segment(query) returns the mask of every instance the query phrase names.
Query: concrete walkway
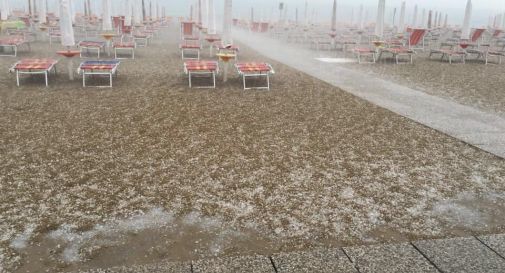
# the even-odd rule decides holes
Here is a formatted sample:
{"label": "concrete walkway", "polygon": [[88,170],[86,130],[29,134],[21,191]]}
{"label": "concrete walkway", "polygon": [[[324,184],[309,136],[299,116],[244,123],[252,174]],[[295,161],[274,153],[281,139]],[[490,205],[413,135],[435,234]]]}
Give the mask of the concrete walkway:
{"label": "concrete walkway", "polygon": [[277,254],[270,256],[251,256],[220,258],[202,260],[184,263],[173,263],[169,262],[151,265],[132,267],[121,267],[109,269],[87,271],[86,273],[215,273],[341,273],[414,273],[422,272],[432,273],[464,273],[501,273],[505,272],[505,234],[499,235],[420,241],[410,243],[373,245],[326,249],[318,249],[309,251]]}
{"label": "concrete walkway", "polygon": [[458,139],[505,159],[505,119],[499,116],[488,113],[441,98],[437,97],[403,86],[349,69],[337,64],[325,63],[315,59],[317,52],[295,47],[265,36],[242,31],[237,31],[233,34],[236,39],[269,58],[273,59],[331,84],[377,105]]}

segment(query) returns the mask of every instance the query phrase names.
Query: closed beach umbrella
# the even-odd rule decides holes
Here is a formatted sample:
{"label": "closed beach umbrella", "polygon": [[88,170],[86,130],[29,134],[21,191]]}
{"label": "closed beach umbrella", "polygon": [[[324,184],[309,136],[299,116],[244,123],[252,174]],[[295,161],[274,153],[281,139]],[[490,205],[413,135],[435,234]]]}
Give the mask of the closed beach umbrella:
{"label": "closed beach umbrella", "polygon": [[0,19],[3,20],[7,20],[9,15],[10,10],[9,12],[8,0],[0,0]]}
{"label": "closed beach umbrella", "polygon": [[419,6],[415,5],[414,10],[412,23],[412,27],[417,27],[417,23],[418,11],[418,7]]}
{"label": "closed beach umbrella", "polygon": [[102,30],[107,31],[113,30],[112,29],[111,10],[111,1],[109,0],[103,0],[102,3]]}
{"label": "closed beach umbrella", "polygon": [[470,39],[471,30],[470,27],[470,22],[472,14],[472,4],[471,0],[468,0],[466,7],[462,30],[461,35],[461,39],[468,40]]}
{"label": "closed beach umbrella", "polygon": [[133,24],[137,25],[141,25],[143,20],[142,17],[143,17],[142,10],[142,5],[141,0],[130,0],[133,1],[132,6],[132,18]]}
{"label": "closed beach umbrella", "polygon": [[76,46],[75,45],[75,41],[74,32],[72,24],[70,1],[71,0],[60,0],[60,21],[59,19],[61,34],[61,44],[66,47]]}
{"label": "closed beach umbrella", "polygon": [[39,9],[38,11],[39,21],[42,25],[43,24],[47,23],[47,12],[46,8],[47,8],[45,1],[46,0],[39,0],[39,6],[38,4]]}
{"label": "closed beach umbrella", "polygon": [[232,0],[225,0],[224,9],[223,33],[223,43],[224,45],[233,44],[232,37]]}
{"label": "closed beach umbrella", "polygon": [[385,7],[385,0],[379,0],[377,15],[375,30],[375,36],[382,38],[384,33],[384,27]]}
{"label": "closed beach umbrella", "polygon": [[209,21],[208,29],[208,33],[210,34],[214,34],[216,33],[215,14],[214,0],[208,0],[208,23]]}
{"label": "closed beach umbrella", "polygon": [[398,29],[398,33],[403,33],[404,31],[405,23],[405,19],[406,3],[404,2],[402,2],[400,13],[399,25]]}
{"label": "closed beach umbrella", "polygon": [[125,6],[126,10],[125,13],[125,17],[124,22],[125,26],[131,26],[132,24],[133,8],[132,4],[132,0],[126,0]]}
{"label": "closed beach umbrella", "polygon": [[359,30],[363,30],[364,26],[364,8],[362,4],[360,6],[359,13],[359,17],[358,21],[359,25]]}
{"label": "closed beach umbrella", "polygon": [[332,14],[331,25],[331,29],[334,33],[336,31],[337,15],[337,0],[334,0],[333,3]]}

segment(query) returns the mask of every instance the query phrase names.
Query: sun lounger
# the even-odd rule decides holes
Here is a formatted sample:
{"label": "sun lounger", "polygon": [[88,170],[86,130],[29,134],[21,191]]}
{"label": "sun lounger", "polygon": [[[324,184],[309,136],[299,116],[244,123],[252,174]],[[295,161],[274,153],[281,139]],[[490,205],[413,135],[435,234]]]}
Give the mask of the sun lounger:
{"label": "sun lounger", "polygon": [[491,63],[490,60],[492,58],[497,58],[497,64],[501,64],[502,62],[502,58],[505,57],[505,45],[501,45],[501,47],[495,48],[488,48],[488,49],[485,56],[485,63],[486,65],[490,63]]}
{"label": "sun lounger", "polygon": [[[357,48],[353,49],[353,51],[354,55],[357,57],[359,65],[360,64],[363,63],[376,63],[376,52],[374,49],[366,48]],[[371,57],[373,61],[365,62],[362,61],[363,57]]]}
{"label": "sun lounger", "polygon": [[[27,46],[28,50],[31,50],[30,45],[24,37],[20,36],[10,36],[6,37],[0,38],[0,47],[2,50],[2,54],[1,52],[0,56],[6,56],[17,57],[18,52],[19,48],[23,45]],[[4,53],[4,52],[6,48],[10,48],[12,50],[12,54],[8,54]]]}
{"label": "sun lounger", "polygon": [[17,86],[20,86],[20,75],[24,74],[29,75],[41,74],[45,76],[45,83],[48,87],[48,75],[52,70],[56,75],[56,67],[57,61],[52,59],[24,59],[19,61],[14,64],[10,70],[11,72],[15,72],[16,76]]}
{"label": "sun lounger", "polygon": [[99,60],[101,52],[104,51],[105,53],[105,48],[106,44],[105,42],[97,41],[80,41],[78,45],[80,49],[80,57],[83,58],[83,53],[84,51],[88,52],[91,50],[96,50],[97,52],[97,57]]}
{"label": "sun lounger", "polygon": [[133,37],[135,44],[136,47],[147,47],[149,44],[150,39],[152,38],[152,34],[145,31],[141,32],[138,32],[133,35]]}
{"label": "sun lounger", "polygon": [[[234,64],[238,72],[243,78],[243,82],[244,90],[255,89],[265,89],[270,90],[270,75],[274,74],[275,72],[271,65],[266,63],[256,63],[250,62],[248,63],[240,63]],[[246,78],[252,78],[250,77],[259,78],[266,78],[266,86],[247,87],[246,82]]]}
{"label": "sun lounger", "polygon": [[53,42],[53,40],[61,40],[61,36],[62,36],[61,32],[58,28],[58,30],[54,29],[56,30],[49,30],[48,34],[49,38],[49,42],[51,46]]}
{"label": "sun lounger", "polygon": [[441,60],[447,59],[448,60],[450,64],[452,64],[453,58],[456,57],[460,59],[462,63],[465,63],[467,52],[461,49],[455,49],[456,45],[452,43],[442,43],[440,48],[438,49],[431,49],[430,52],[429,56],[430,60],[433,55],[439,55],[441,56]]}
{"label": "sun lounger", "polygon": [[203,77],[207,76],[212,78],[212,85],[208,86],[199,86],[195,88],[216,88],[216,74],[218,73],[219,69],[218,63],[215,61],[186,61],[184,64],[184,72],[188,75],[189,79],[189,87],[191,88],[193,87],[192,78],[194,76],[198,76]]}
{"label": "sun lounger", "polygon": [[115,60],[109,60],[105,61],[97,60],[92,61],[86,61],[81,63],[78,69],[78,73],[83,75],[83,87],[86,87],[86,76],[109,76],[109,86],[95,86],[98,87],[112,87],[112,77],[117,74],[117,70],[121,61]]}
{"label": "sun lounger", "polygon": [[[200,51],[202,47],[199,41],[195,40],[183,40],[179,46],[179,47],[181,51],[181,56],[183,60],[186,59],[194,59],[199,60],[200,58]],[[188,57],[188,53],[196,53],[196,57],[193,55],[189,55]]]}
{"label": "sun lounger", "polygon": [[118,57],[118,51],[130,53],[131,59],[135,59],[135,42],[131,40],[132,41],[128,41],[123,38],[125,37],[120,37],[122,38],[113,41],[114,55],[115,59],[127,59],[125,58]]}
{"label": "sun lounger", "polygon": [[395,44],[392,47],[380,49],[379,59],[381,58],[383,53],[391,54],[395,60],[396,64],[400,64],[400,57],[405,56],[409,58],[411,65],[413,62],[413,55],[416,53],[413,47],[417,46],[423,39],[426,33],[426,29],[413,29],[410,35],[408,42],[408,47],[403,46]]}

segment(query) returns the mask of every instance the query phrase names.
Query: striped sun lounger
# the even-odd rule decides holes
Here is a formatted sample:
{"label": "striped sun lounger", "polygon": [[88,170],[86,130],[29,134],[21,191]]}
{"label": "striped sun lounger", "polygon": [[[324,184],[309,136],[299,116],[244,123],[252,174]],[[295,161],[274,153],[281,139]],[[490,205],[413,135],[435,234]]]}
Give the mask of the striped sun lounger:
{"label": "striped sun lounger", "polygon": [[[0,56],[9,56],[16,57],[18,52],[19,47],[23,45],[27,45],[29,51],[30,49],[30,45],[26,39],[22,36],[8,36],[10,37],[6,37],[0,38],[0,48],[2,49],[2,53],[0,53]],[[3,51],[7,48],[11,48],[12,50],[12,54],[4,54]]]}
{"label": "striped sun lounger", "polygon": [[188,75],[189,79],[189,87],[191,88],[193,87],[192,78],[194,76],[208,76],[212,78],[212,85],[208,86],[199,86],[195,88],[216,88],[216,75],[219,71],[219,67],[217,61],[186,61],[184,64],[184,72]]}
{"label": "striped sun lounger", "polygon": [[121,61],[115,60],[110,60],[104,61],[97,60],[93,61],[86,61],[81,63],[78,69],[78,73],[83,75],[83,87],[86,87],[86,76],[109,76],[109,85],[105,86],[95,86],[98,87],[112,87],[112,77],[117,74],[117,70]]}
{"label": "striped sun lounger", "polygon": [[105,48],[106,44],[105,42],[97,41],[80,41],[78,45],[80,49],[80,57],[83,58],[83,51],[87,51],[88,52],[91,50],[96,50],[98,55],[97,58],[100,58],[100,56],[102,49],[105,53]]}
{"label": "striped sun lounger", "polygon": [[22,59],[14,64],[9,71],[16,73],[17,86],[20,86],[20,75],[24,74],[28,75],[41,74],[45,76],[45,83],[48,87],[48,75],[52,70],[56,75],[56,67],[57,61],[52,59]]}
{"label": "striped sun lounger", "polygon": [[[270,75],[274,74],[275,72],[271,65],[266,63],[259,63],[250,62],[246,63],[238,63],[234,65],[237,69],[238,73],[242,76],[243,80],[243,84],[244,90],[255,89],[265,89],[270,90]],[[266,81],[266,86],[247,87],[246,82],[246,78],[253,77],[259,78],[265,77]]]}

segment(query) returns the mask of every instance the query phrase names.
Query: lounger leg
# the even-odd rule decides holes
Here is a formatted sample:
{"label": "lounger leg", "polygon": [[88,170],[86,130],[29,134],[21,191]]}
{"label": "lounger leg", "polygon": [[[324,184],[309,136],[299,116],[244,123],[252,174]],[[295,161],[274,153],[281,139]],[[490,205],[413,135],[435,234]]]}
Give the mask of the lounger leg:
{"label": "lounger leg", "polygon": [[20,85],[19,72],[20,71],[16,70],[16,75],[17,85],[19,88]]}
{"label": "lounger leg", "polygon": [[213,88],[216,88],[216,77],[215,72],[212,72],[213,78]]}
{"label": "lounger leg", "polygon": [[110,73],[109,75],[110,81],[110,85],[108,86],[112,88],[112,79],[113,81],[112,77],[112,73]]}
{"label": "lounger leg", "polygon": [[243,82],[244,90],[246,90],[246,78],[244,74],[243,76]]}
{"label": "lounger leg", "polygon": [[191,72],[189,72],[189,87],[192,88],[192,83]]}
{"label": "lounger leg", "polygon": [[270,83],[269,74],[267,74],[267,90],[270,90]]}
{"label": "lounger leg", "polygon": [[45,82],[47,88],[48,85],[48,71],[45,71],[44,75],[45,73]]}
{"label": "lounger leg", "polygon": [[83,72],[83,87],[86,87],[85,78],[86,80],[86,74],[87,73]]}

